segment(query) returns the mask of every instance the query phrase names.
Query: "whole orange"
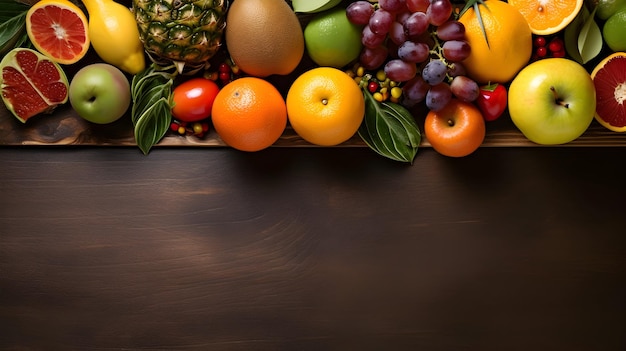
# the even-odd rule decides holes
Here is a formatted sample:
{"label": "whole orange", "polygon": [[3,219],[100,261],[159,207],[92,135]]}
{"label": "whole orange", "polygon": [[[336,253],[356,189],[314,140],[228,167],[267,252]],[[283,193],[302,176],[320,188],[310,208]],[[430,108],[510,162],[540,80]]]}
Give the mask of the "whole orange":
{"label": "whole orange", "polygon": [[241,151],[257,151],[267,148],[276,142],[285,130],[287,123],[287,114],[285,102],[279,91],[270,83],[264,79],[253,77],[243,77],[235,80],[227,84],[219,91],[213,103],[211,118],[215,131],[226,144]]}
{"label": "whole orange", "polygon": [[506,83],[511,81],[515,76],[530,60],[532,53],[532,33],[527,21],[518,10],[505,1],[488,0],[478,6],[482,22],[475,12],[473,7],[468,10],[458,20],[465,26],[466,38],[471,48],[470,56],[464,60],[462,65],[466,67],[467,75],[479,83]]}
{"label": "whole orange", "polygon": [[323,146],[333,146],[343,143],[355,135],[363,120],[365,111],[364,97],[358,85],[344,72],[338,69],[330,67],[318,67],[309,70],[297,77],[289,89],[286,100],[289,122],[296,133],[305,140],[313,144]]}
{"label": "whole orange", "polygon": [[452,99],[444,108],[438,111],[429,111],[425,120],[424,131],[426,138],[434,149],[442,155],[453,157],[461,157],[469,155],[477,149],[483,142],[486,132],[486,128],[484,119],[480,111],[474,104],[461,101],[457,99]]}

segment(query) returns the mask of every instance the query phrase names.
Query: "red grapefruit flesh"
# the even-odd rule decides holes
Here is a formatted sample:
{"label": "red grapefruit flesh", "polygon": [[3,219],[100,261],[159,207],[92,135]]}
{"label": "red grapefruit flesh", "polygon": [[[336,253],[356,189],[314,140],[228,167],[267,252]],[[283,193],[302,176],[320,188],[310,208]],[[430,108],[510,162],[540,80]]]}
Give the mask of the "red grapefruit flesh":
{"label": "red grapefruit flesh", "polygon": [[88,33],[88,24],[87,19],[82,10],[68,0],[41,0],[31,7],[27,13],[26,22],[27,33],[31,41],[37,50],[57,62],[63,64],[72,64],[80,60],[88,51],[90,44]]}
{"label": "red grapefruit flesh", "polygon": [[595,86],[597,103],[595,118],[602,125],[610,130],[618,132],[626,132],[626,52],[617,52],[610,55],[600,62],[594,69],[591,74]]}
{"label": "red grapefruit flesh", "polygon": [[7,53],[0,63],[1,74],[0,81],[2,98],[8,110],[12,112],[17,119],[24,123],[33,116],[43,113],[52,112],[56,106],[66,103],[68,99],[68,92],[69,82],[64,72],[59,65],[43,55],[33,50],[24,48],[16,48]]}

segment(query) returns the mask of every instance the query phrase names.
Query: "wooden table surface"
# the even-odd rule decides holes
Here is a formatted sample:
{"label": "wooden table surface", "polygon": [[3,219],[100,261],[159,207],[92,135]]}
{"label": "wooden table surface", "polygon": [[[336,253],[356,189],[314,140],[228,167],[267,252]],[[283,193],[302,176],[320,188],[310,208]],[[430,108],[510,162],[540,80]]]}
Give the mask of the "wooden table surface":
{"label": "wooden table surface", "polygon": [[244,153],[225,148],[156,148],[146,157],[133,147],[0,147],[0,350],[16,350],[525,350],[626,350],[626,173],[624,148],[483,148],[463,159],[444,158],[428,148],[421,149],[412,167],[389,161],[364,148],[273,148],[257,153]]}

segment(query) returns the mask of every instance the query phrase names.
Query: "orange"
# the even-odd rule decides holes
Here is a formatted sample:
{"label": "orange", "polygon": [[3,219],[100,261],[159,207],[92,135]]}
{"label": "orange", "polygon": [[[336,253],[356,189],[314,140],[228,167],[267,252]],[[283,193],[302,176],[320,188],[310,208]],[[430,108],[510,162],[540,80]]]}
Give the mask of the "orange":
{"label": "orange", "polygon": [[80,60],[88,51],[90,44],[88,33],[88,22],[86,17],[82,10],[68,0],[43,0],[34,4],[27,13],[26,20],[26,27],[29,38],[37,50],[51,59],[62,64],[72,64]]}
{"label": "orange", "polygon": [[365,104],[363,95],[357,84],[344,72],[336,68],[328,67],[319,67],[308,70],[296,78],[289,89],[286,100],[289,122],[296,133],[305,140],[313,144],[323,146],[333,146],[343,143],[355,135],[363,120],[365,112]]}
{"label": "orange", "polygon": [[560,31],[566,27],[577,15],[581,9],[584,0],[509,0],[508,3],[519,11],[527,21],[533,33],[539,35],[549,35]]}
{"label": "orange", "polygon": [[473,8],[471,8],[462,15],[459,20],[466,27],[466,36],[471,48],[470,56],[463,63],[469,76],[479,83],[509,83],[519,71],[528,63],[532,54],[532,33],[527,22],[518,10],[505,2],[493,0],[487,0],[484,5],[479,5],[480,12],[486,33],[487,41],[481,28],[479,20]]}
{"label": "orange", "polygon": [[255,77],[243,77],[235,80],[225,85],[218,93],[214,100],[211,115],[214,128],[219,137],[229,146],[242,151],[257,151],[267,148],[276,142],[285,130],[287,123],[287,114],[285,102],[279,91],[270,83],[263,79]]}
{"label": "orange", "polygon": [[611,131],[620,132],[626,132],[626,52],[617,52],[608,56],[595,66],[591,74],[596,90],[596,106],[595,119],[602,125]]}
{"label": "orange", "polygon": [[444,108],[438,111],[429,111],[425,119],[424,130],[426,138],[434,149],[441,154],[450,157],[461,157],[469,155],[479,148],[483,141],[486,133],[486,128],[484,119],[479,109],[473,104],[456,99],[452,99]]}

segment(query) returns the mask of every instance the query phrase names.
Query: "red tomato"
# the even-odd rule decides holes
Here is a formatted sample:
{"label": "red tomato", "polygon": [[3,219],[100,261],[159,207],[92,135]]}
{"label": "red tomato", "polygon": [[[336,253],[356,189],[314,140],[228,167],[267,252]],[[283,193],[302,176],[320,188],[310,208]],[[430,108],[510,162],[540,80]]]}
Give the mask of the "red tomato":
{"label": "red tomato", "polygon": [[501,84],[495,83],[480,87],[480,92],[478,98],[476,99],[476,103],[486,121],[493,121],[500,117],[506,109],[508,101],[506,88]]}
{"label": "red tomato", "polygon": [[174,105],[171,112],[175,119],[185,122],[196,122],[210,117],[212,106],[219,89],[218,85],[211,80],[199,77],[187,80],[174,88],[173,93],[173,99]]}

